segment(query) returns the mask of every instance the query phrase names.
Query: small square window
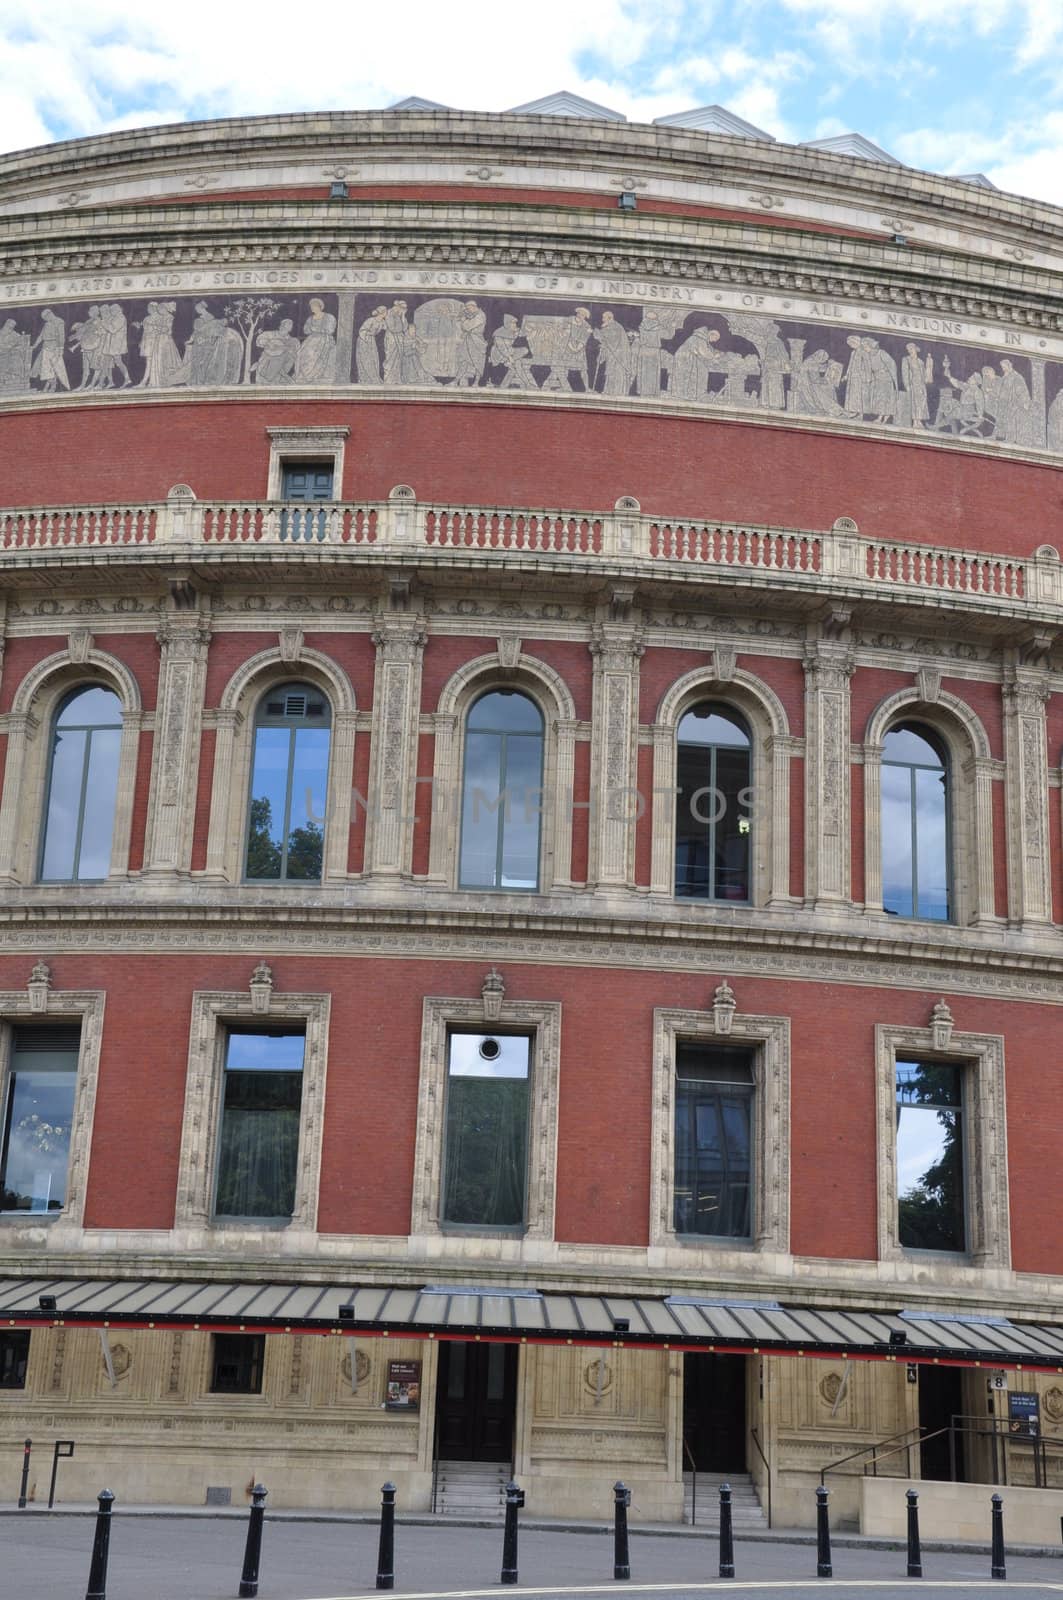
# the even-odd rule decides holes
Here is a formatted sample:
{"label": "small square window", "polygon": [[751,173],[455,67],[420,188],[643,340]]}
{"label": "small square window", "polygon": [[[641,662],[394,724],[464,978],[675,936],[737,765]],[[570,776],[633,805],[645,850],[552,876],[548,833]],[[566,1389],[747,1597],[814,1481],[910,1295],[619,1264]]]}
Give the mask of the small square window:
{"label": "small square window", "polygon": [[0,1333],[0,1389],[24,1389],[26,1385],[26,1376],[31,1335],[29,1330],[16,1330]]}
{"label": "small square window", "polygon": [[231,1334],[215,1334],[213,1342],[213,1358],[211,1392],[230,1394],[259,1394],[262,1390],[265,1339],[263,1335]]}

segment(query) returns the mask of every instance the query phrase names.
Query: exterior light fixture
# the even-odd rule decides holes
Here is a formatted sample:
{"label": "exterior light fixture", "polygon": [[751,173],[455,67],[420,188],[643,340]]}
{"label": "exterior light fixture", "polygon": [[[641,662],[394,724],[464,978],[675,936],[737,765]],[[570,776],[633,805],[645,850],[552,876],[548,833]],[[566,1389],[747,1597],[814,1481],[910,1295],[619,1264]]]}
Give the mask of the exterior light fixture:
{"label": "exterior light fixture", "polygon": [[905,1330],[891,1330],[889,1336],[889,1342],[890,1346],[902,1346],[906,1344],[909,1336]]}
{"label": "exterior light fixture", "polygon": [[616,1334],[627,1334],[630,1330],[630,1320],[626,1318],[616,1318],[613,1322],[613,1329]]}
{"label": "exterior light fixture", "polygon": [[635,211],[637,208],[637,197],[634,192],[625,190],[621,192],[618,198],[618,208],[627,211]]}
{"label": "exterior light fixture", "polygon": [[45,1294],[41,1294],[38,1301],[39,1309],[43,1312],[57,1312],[57,1298],[53,1295]]}
{"label": "exterior light fixture", "polygon": [[338,1319],[342,1322],[353,1322],[355,1318],[354,1307],[348,1304],[341,1304],[338,1308]]}
{"label": "exterior light fixture", "polygon": [[331,183],[329,198],[330,201],[339,201],[349,199],[349,192],[348,187],[345,181],[337,179]]}

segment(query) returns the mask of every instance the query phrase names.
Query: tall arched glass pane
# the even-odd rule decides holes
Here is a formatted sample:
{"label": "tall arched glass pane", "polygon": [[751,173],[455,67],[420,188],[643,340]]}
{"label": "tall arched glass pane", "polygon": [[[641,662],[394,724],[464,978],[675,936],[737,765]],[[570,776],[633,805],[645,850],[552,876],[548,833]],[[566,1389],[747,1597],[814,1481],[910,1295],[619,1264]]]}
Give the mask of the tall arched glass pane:
{"label": "tall arched glass pane", "polygon": [[459,887],[517,890],[538,889],[543,749],[543,717],[536,704],[523,694],[501,690],[483,695],[470,710],[466,726]]}
{"label": "tall arched glass pane", "polygon": [[101,880],[108,875],[111,858],[121,736],[121,706],[118,695],[98,685],[75,690],[60,706],[53,729],[40,875],[44,881]]}
{"label": "tall arched glass pane", "polygon": [[330,705],[322,692],[308,684],[287,684],[265,694],[256,717],[250,793],[245,878],[251,881],[318,881],[322,878],[324,829],[330,738]]}
{"label": "tall arched glass pane", "polygon": [[751,821],[751,736],[743,718],[729,707],[705,701],[689,710],[679,722],[677,753],[676,842],[676,896],[747,904],[751,897],[750,863]]}
{"label": "tall arched glass pane", "polygon": [[886,912],[900,916],[944,921],[949,919],[949,780],[947,758],[938,739],[930,730],[918,724],[901,723],[889,731],[884,738],[881,785],[882,804],[881,815],[883,902]]}

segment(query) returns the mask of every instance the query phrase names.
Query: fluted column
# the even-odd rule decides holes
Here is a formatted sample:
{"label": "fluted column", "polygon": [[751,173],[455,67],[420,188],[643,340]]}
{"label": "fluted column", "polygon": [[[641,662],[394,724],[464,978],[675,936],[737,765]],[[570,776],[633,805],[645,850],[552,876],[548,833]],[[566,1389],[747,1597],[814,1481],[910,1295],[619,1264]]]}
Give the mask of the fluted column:
{"label": "fluted column", "polygon": [[633,889],[636,824],[640,808],[637,765],[638,739],[639,663],[644,649],[637,631],[625,623],[598,623],[590,647],[594,660],[591,781],[590,885],[602,888]]}
{"label": "fluted column", "polygon": [[376,652],[372,746],[369,779],[365,874],[385,878],[411,872],[423,649],[427,638],[422,617],[388,613],[379,618],[373,634]]}
{"label": "fluted column", "polygon": [[156,636],[161,653],[150,798],[143,871],[155,875],[177,875],[190,871],[201,740],[202,712],[207,661],[211,632],[208,612],[203,601],[186,609],[177,601],[165,614]]}
{"label": "fluted column", "polygon": [[1052,919],[1046,706],[1050,691],[1044,669],[1019,665],[1011,668],[1004,686],[1008,843],[1008,916],[1015,921],[1042,923]]}
{"label": "fluted column", "polygon": [[848,905],[851,897],[850,760],[850,682],[854,664],[847,644],[820,638],[805,646],[805,722],[806,726],[805,789],[806,820],[805,897],[817,907]]}

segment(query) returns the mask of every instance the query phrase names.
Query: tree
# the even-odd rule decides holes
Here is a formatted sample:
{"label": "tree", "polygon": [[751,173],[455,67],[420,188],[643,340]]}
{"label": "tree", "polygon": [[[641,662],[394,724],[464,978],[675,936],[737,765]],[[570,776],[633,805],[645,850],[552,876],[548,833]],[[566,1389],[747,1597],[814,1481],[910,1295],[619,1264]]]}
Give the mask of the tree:
{"label": "tree", "polygon": [[279,879],[281,874],[281,847],[272,837],[271,803],[267,796],[251,799],[246,864],[246,875],[248,879]]}
{"label": "tree", "polygon": [[240,298],[226,305],[223,313],[227,321],[238,328],[244,340],[243,384],[250,384],[253,362],[252,357],[254,337],[263,322],[281,309],[282,303],[266,296],[251,296]]}
{"label": "tree", "polygon": [[321,881],[323,865],[323,828],[311,819],[305,826],[292,828],[288,841],[286,878],[308,881]]}

